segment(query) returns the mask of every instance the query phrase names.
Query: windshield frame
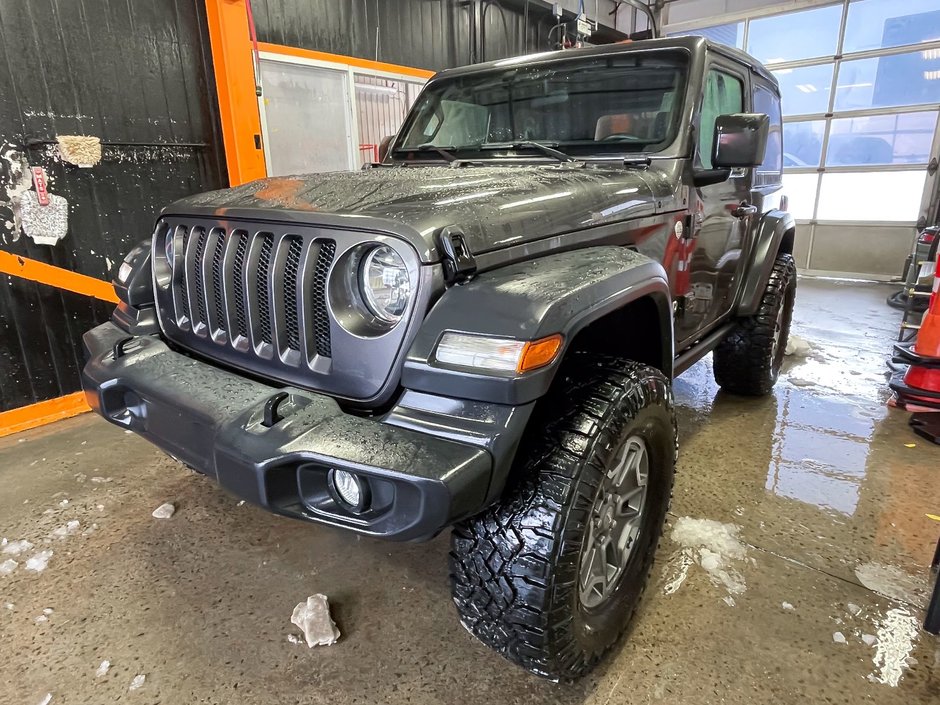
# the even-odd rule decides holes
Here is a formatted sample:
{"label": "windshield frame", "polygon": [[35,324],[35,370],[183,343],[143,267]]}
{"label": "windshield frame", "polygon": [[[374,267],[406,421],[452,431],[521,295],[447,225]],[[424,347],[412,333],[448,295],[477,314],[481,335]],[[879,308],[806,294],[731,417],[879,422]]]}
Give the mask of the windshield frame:
{"label": "windshield frame", "polygon": [[[689,93],[692,87],[692,73],[696,67],[695,54],[682,45],[614,51],[608,53],[576,56],[560,51],[549,59],[535,55],[529,63],[517,59],[505,62],[497,62],[491,67],[471,73],[485,80],[501,74],[508,74],[527,68],[549,69],[558,64],[569,64],[574,70],[579,63],[590,64],[609,56],[656,55],[674,55],[684,63],[666,138],[655,145],[648,145],[641,150],[617,149],[618,143],[604,143],[604,148],[596,152],[585,153],[584,148],[591,144],[584,141],[520,140],[515,142],[536,141],[567,154],[572,147],[578,149],[570,155],[577,161],[610,161],[677,158],[683,150],[689,128],[687,124]],[[437,154],[434,148],[423,150],[403,146],[405,139],[420,116],[421,107],[429,92],[444,84],[465,79],[466,72],[454,75],[444,71],[426,83],[390,146],[387,159],[394,163],[437,163],[445,160]],[[460,161],[534,161],[559,163],[556,159],[531,148],[515,149],[511,142],[491,142],[476,146],[439,146]]]}

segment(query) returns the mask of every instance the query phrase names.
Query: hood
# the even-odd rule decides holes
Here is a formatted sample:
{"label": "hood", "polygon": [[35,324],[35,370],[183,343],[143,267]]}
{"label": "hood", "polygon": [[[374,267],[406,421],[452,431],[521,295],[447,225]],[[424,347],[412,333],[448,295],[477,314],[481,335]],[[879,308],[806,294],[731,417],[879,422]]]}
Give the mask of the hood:
{"label": "hood", "polygon": [[460,228],[472,253],[477,254],[524,242],[652,214],[658,211],[657,202],[676,195],[668,186],[675,183],[661,167],[641,168],[559,164],[549,165],[461,167],[385,167],[356,171],[268,178],[234,188],[201,194],[178,201],[165,211],[182,214],[188,209],[211,210],[216,216],[244,217],[246,210],[257,211],[258,219],[277,219],[280,215],[316,223],[319,215],[375,218],[410,227],[434,249],[433,237],[445,226]]}

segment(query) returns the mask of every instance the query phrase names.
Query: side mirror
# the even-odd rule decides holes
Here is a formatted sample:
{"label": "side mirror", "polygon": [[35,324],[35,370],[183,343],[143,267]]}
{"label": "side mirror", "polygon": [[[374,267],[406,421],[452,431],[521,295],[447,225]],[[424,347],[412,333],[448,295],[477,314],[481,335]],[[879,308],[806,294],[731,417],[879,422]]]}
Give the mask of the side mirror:
{"label": "side mirror", "polygon": [[770,120],[767,114],[730,114],[719,116],[716,121],[713,157],[712,162],[714,168],[719,169],[752,168],[758,166],[763,162],[769,134]]}
{"label": "side mirror", "polygon": [[390,135],[383,138],[380,143],[378,149],[378,161],[381,163],[385,161],[395,136],[394,135]]}

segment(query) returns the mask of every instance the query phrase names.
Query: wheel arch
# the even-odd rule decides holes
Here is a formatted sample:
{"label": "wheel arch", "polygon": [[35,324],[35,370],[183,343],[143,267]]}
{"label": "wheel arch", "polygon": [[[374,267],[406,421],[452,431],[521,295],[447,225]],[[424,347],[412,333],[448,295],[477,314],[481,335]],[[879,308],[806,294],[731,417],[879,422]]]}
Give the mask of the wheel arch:
{"label": "wheel arch", "polygon": [[[483,273],[466,284],[450,288],[431,309],[409,351],[402,374],[404,388],[453,397],[506,404],[523,404],[535,401],[547,392],[560,364],[570,350],[587,348],[609,353],[619,342],[621,355],[633,349],[647,363],[671,377],[673,357],[672,305],[666,273],[660,263],[625,247],[601,246],[559,253]],[[559,332],[563,337],[564,350],[551,365],[519,376],[499,376],[445,368],[435,363],[435,351],[443,334],[449,331],[533,341]],[[633,324],[635,315],[652,335],[627,330],[620,342],[611,336],[620,327]]]}
{"label": "wheel arch", "polygon": [[750,249],[746,270],[735,311],[738,316],[752,316],[758,309],[763,293],[767,286],[774,262],[780,253],[792,254],[795,246],[796,224],[793,215],[784,211],[774,210],[765,214],[756,226],[753,245]]}

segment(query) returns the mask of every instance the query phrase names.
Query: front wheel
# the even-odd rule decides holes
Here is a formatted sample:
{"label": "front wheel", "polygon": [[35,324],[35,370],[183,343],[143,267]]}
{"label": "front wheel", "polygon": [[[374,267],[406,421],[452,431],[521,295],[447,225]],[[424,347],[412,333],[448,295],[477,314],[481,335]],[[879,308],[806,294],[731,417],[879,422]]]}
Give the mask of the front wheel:
{"label": "front wheel", "polygon": [[748,396],[762,396],[770,393],[778,378],[788,340],[797,283],[795,262],[791,254],[779,254],[775,260],[770,278],[757,311],[754,315],[739,319],[735,327],[715,349],[713,355],[713,368],[716,381],[721,388],[730,393]]}
{"label": "front wheel", "polygon": [[531,422],[503,499],[497,506],[455,528],[452,537],[451,565],[453,597],[463,625],[482,642],[529,671],[554,679],[572,679],[587,673],[623,633],[638,604],[648,577],[671,496],[677,447],[677,435],[669,382],[657,369],[617,358],[584,353],[572,355]]}

